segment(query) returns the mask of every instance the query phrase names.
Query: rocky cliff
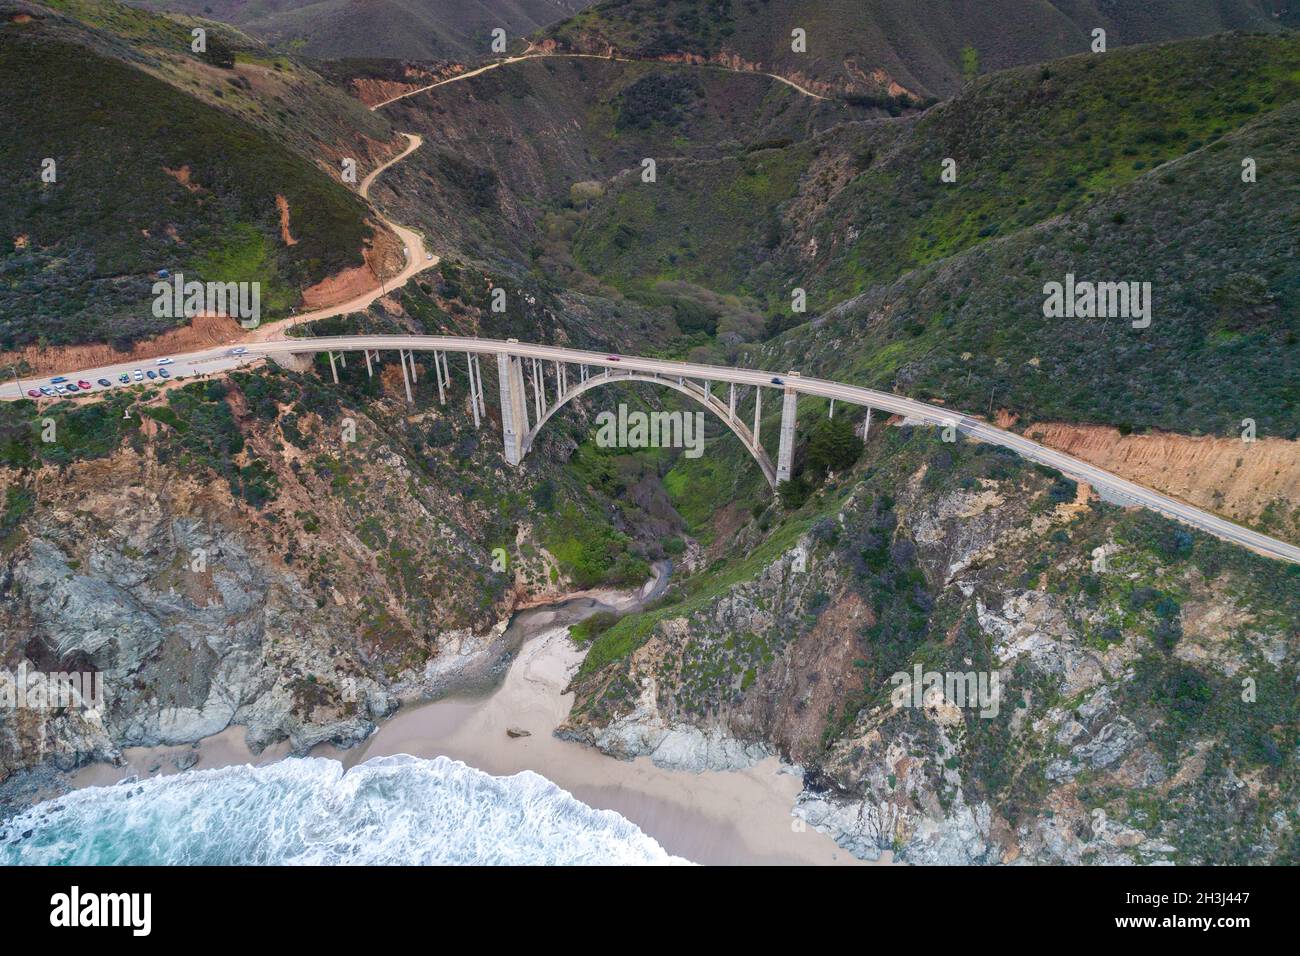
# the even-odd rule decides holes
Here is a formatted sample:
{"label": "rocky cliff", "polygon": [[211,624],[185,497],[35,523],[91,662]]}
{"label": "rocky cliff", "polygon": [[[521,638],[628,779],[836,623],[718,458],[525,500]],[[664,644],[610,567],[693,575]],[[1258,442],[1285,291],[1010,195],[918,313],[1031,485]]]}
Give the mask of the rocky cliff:
{"label": "rocky cliff", "polygon": [[870,467],[831,485],[767,537],[754,522],[740,532],[735,551],[751,554],[748,565],[678,591],[676,603],[624,621],[599,638],[592,654],[614,660],[578,674],[576,707],[564,732],[620,757],[649,755],[658,763],[690,769],[743,765],[773,750],[804,767],[806,785],[796,812],[861,857],[876,859],[885,850],[914,863],[1255,862],[1286,859],[1294,852],[1289,813],[1296,797],[1295,686],[1300,593],[1295,570],[1258,559],[1145,513],[1103,506],[1076,484],[990,447],[946,445],[906,428],[875,440]]}

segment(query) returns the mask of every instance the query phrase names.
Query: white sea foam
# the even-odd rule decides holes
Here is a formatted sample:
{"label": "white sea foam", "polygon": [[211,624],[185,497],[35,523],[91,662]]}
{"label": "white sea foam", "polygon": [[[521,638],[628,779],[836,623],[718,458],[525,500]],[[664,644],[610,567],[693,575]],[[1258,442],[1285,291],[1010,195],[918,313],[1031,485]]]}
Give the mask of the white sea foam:
{"label": "white sea foam", "polygon": [[667,864],[688,862],[672,856],[631,822],[612,811],[592,809],[541,775],[528,771],[498,778],[446,757],[425,759],[401,755],[371,759],[346,771],[338,761],[316,758],[284,760],[261,767],[239,766],[186,773],[118,786],[83,789],[38,805],[0,825],[0,864],[559,864]]}

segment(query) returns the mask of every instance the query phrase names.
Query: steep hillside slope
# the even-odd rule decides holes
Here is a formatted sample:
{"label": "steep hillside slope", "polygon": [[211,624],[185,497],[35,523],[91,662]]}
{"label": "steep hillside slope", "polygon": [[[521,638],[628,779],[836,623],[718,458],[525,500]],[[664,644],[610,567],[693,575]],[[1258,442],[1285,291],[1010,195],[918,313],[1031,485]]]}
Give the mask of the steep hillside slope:
{"label": "steep hillside slope", "polygon": [[[726,548],[732,556],[672,590],[661,608],[624,618],[606,630],[581,629],[593,644],[573,686],[578,698],[564,733],[622,758],[647,755],[662,765],[692,770],[740,767],[776,751],[803,766],[806,781],[798,812],[861,857],[876,859],[885,849],[912,863],[1293,862],[1297,768],[1292,739],[1300,720],[1295,697],[1299,569],[1265,561],[1147,514],[1087,502],[1072,483],[992,447],[940,443],[929,429],[883,429],[868,447],[866,466],[839,475],[782,523],[768,512],[741,526]],[[911,686],[931,675],[972,677],[967,693]]]}
{"label": "steep hillside slope", "polygon": [[[277,54],[245,33],[203,17],[165,16],[130,7],[116,0],[48,0],[40,4],[26,0],[0,0],[0,21],[20,12],[36,18],[47,35],[85,46],[104,56],[117,59],[143,70],[206,103],[267,131],[276,139],[333,172],[337,170],[340,156],[379,159],[396,137],[383,116],[370,111],[344,90],[326,80],[301,59]],[[212,42],[210,55],[195,55],[191,50],[193,28],[203,28]]]}
{"label": "steep hillside slope", "polygon": [[[0,145],[0,232],[4,238],[0,292],[0,350],[41,342],[51,345],[109,341],[123,344],[176,327],[177,320],[153,315],[151,285],[161,268],[206,281],[261,283],[262,317],[273,317],[298,304],[302,291],[343,269],[363,264],[363,249],[376,237],[366,204],[313,161],[281,143],[268,130],[193,97],[148,72],[71,40],[64,20],[45,18],[0,25],[0,96],[9,134]],[[241,82],[237,73],[218,82],[233,90]]]}
{"label": "steep hillside slope", "polygon": [[557,58],[525,61],[399,101],[383,109],[395,126],[424,135],[427,148],[394,173],[401,195],[393,200],[408,222],[426,224],[434,242],[480,255],[502,257],[527,266],[531,247],[540,244],[550,227],[546,220],[605,191],[611,180],[638,180],[644,158],[655,159],[657,179],[670,179],[669,167],[682,158],[744,149],[747,144],[805,136],[844,117],[842,107],[812,100],[768,78],[692,68]]}
{"label": "steep hillside slope", "polygon": [[[1063,420],[1229,434],[1251,417],[1269,437],[1295,438],[1296,284],[1294,143],[1300,87],[1300,44],[1292,37],[1222,37],[1081,57],[987,77],[957,98],[915,119],[843,126],[790,146],[674,166],[658,189],[620,182],[591,204],[573,231],[573,258],[580,266],[627,293],[676,281],[752,299],[769,315],[769,333],[826,312],[780,347],[755,352],[749,361],[769,368],[786,364],[991,414],[1001,406],[1028,420]],[[1043,286],[1071,274],[1093,281],[1151,281],[1155,307],[1150,329],[1135,329],[1120,321],[1045,320]],[[789,298],[796,287],[808,290],[808,313],[792,313]],[[1260,181],[1242,182],[1242,161],[1254,159]],[[943,182],[944,159],[956,160],[956,183]]]}
{"label": "steep hillside slope", "polygon": [[[1287,22],[1300,25],[1300,15],[1290,5],[1264,0],[1148,0],[1112,4],[1095,0],[764,0],[671,0],[609,0],[545,31],[544,37],[564,49],[658,57],[692,57],[746,64],[795,78],[828,92],[889,93],[902,89],[918,96],[949,96],[976,73],[1062,57],[1089,49],[1095,27],[1107,30],[1108,47],[1233,30],[1272,30]],[[806,52],[792,51],[792,29],[806,31]],[[1285,6],[1285,18],[1274,13]]]}
{"label": "steep hillside slope", "polygon": [[380,57],[407,59],[472,59],[489,55],[493,29],[502,28],[512,39],[580,11],[591,0],[344,0],[132,0],[137,6],[200,15],[234,24],[281,50],[319,58]]}

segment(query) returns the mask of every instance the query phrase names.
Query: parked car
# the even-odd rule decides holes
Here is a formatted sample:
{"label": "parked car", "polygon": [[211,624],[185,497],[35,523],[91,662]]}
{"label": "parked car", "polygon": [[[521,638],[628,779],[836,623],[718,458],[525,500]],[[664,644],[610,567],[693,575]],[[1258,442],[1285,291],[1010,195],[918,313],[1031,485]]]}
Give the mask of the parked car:
{"label": "parked car", "polygon": [[157,360],[156,364],[161,365],[171,364],[173,361],[173,359],[169,357],[164,357]]}
{"label": "parked car", "polygon": [[144,378],[143,370],[137,369],[133,371],[133,377],[135,381],[142,381]]}
{"label": "parked car", "polygon": [[50,380],[52,385],[55,385],[63,383],[67,381],[66,377],[59,376],[61,377],[55,377]]}
{"label": "parked car", "polygon": [[40,388],[40,393],[48,397],[56,394],[54,388],[46,386]]}
{"label": "parked car", "polygon": [[151,369],[146,372],[147,377],[152,380],[157,378],[157,373]]}
{"label": "parked car", "polygon": [[162,368],[158,370],[158,375],[163,379],[170,378],[170,374],[166,368]]}
{"label": "parked car", "polygon": [[118,379],[120,383],[127,384],[130,380],[130,376],[126,373],[120,374]]}
{"label": "parked car", "polygon": [[42,396],[42,392],[34,388],[26,390],[28,395],[34,398],[38,398]]}
{"label": "parked car", "polygon": [[98,385],[102,387],[111,387],[111,381],[106,378],[100,378],[97,382]]}
{"label": "parked car", "polygon": [[66,385],[60,384],[54,386],[56,392],[61,395],[68,394],[69,390],[76,391],[75,386],[73,385]]}
{"label": "parked car", "polygon": [[90,390],[92,387],[89,381],[83,380],[79,380],[77,383],[78,387],[83,390]]}

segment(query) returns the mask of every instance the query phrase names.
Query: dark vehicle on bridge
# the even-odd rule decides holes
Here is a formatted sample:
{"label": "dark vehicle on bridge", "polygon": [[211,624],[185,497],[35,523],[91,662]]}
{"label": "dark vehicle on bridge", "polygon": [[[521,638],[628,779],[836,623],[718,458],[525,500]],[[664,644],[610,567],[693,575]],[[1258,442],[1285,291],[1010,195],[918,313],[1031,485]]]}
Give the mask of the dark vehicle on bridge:
{"label": "dark vehicle on bridge", "polygon": [[784,381],[778,377],[773,377],[770,382],[775,385],[785,385]]}

